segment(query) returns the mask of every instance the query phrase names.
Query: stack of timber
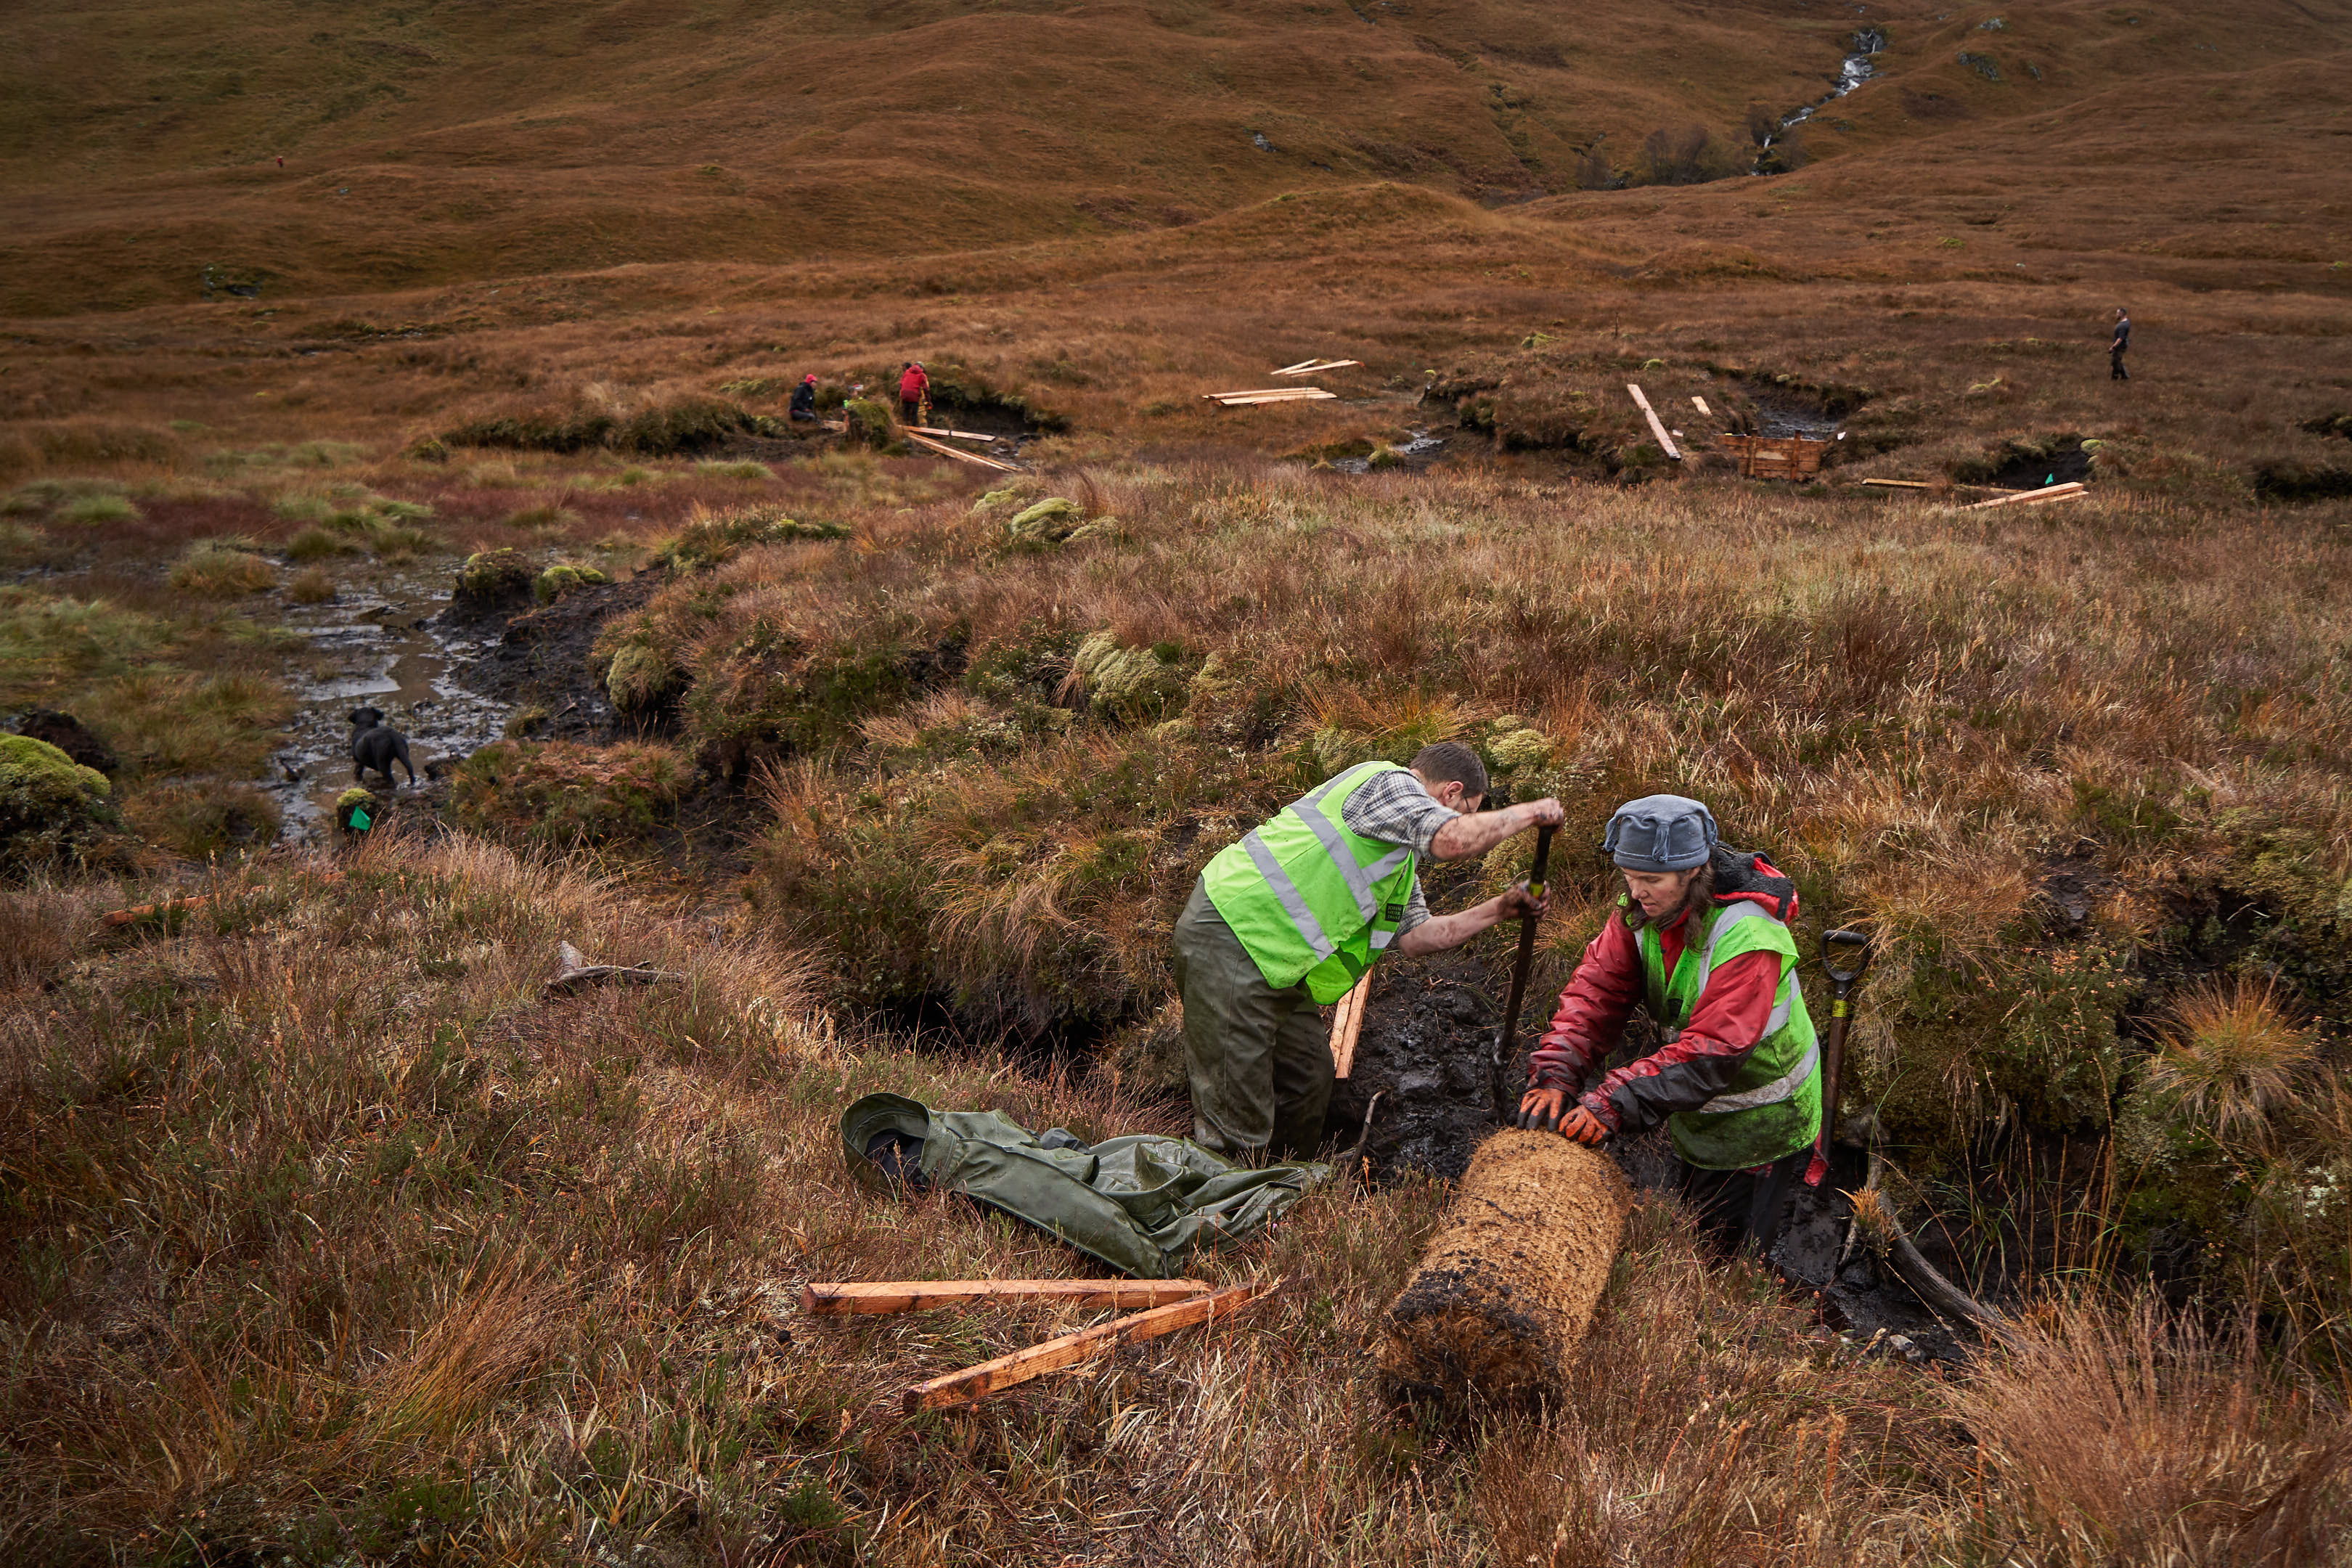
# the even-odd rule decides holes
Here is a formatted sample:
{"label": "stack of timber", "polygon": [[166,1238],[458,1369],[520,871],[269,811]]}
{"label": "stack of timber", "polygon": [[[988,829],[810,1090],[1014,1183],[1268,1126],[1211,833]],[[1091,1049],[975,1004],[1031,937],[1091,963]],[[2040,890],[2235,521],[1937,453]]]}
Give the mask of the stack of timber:
{"label": "stack of timber", "polygon": [[1289,376],[1319,374],[1324,372],[1360,366],[1361,362],[1350,359],[1335,360],[1310,360],[1276,370],[1269,374],[1279,376]]}
{"label": "stack of timber", "polygon": [[970,465],[1006,473],[1025,472],[1017,465],[957,448],[926,436],[918,434],[911,428],[902,427],[901,432],[910,443],[939,455]]}
{"label": "stack of timber", "polygon": [[1454,1403],[1524,1403],[1561,1394],[1619,1247],[1633,1194],[1611,1157],[1553,1133],[1506,1129],[1479,1146],[1411,1282],[1387,1310],[1375,1356],[1391,1396]]}
{"label": "stack of timber", "polygon": [[1336,399],[1337,395],[1318,387],[1287,387],[1280,388],[1247,390],[1204,395],[1205,398],[1225,406],[1242,406],[1285,402]]}
{"label": "stack of timber", "polygon": [[988,444],[1003,438],[990,434],[960,431],[942,427],[906,426],[909,433],[938,438],[961,440]]}
{"label": "stack of timber", "polygon": [[2080,482],[2071,481],[2033,490],[2021,491],[1974,503],[1962,510],[1979,510],[2016,505],[2032,505],[2082,497],[2087,493],[2087,488]]}
{"label": "stack of timber", "polygon": [[1738,457],[1742,477],[1767,479],[1805,479],[1818,474],[1829,442],[1801,437],[1771,437],[1724,435],[1717,439],[1724,449]]}

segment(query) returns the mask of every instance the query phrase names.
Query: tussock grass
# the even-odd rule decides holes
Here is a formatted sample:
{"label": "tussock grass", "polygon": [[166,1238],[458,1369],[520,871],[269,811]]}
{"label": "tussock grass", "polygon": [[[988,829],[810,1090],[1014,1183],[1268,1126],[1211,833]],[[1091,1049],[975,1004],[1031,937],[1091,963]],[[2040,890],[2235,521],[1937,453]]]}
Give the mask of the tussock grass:
{"label": "tussock grass", "polygon": [[127,498],[118,495],[100,493],[83,495],[64,501],[53,514],[59,522],[82,526],[93,526],[133,521],[141,515],[138,510]]}
{"label": "tussock grass", "polygon": [[1948,1405],[1980,1446],[1986,1470],[1976,1497],[1990,1543],[2116,1563],[2322,1563],[2337,1560],[2352,1534],[2352,1430],[2340,1404],[2264,1363],[2249,1324],[2220,1335],[2147,1300],[2119,1310],[2062,1304],[2027,1324],[2016,1353],[1948,1391]]}
{"label": "tussock grass", "polygon": [[[553,1562],[646,1548],[693,1562],[1138,1560],[1341,1563],[1713,1561],[1892,1563],[2075,1550],[2088,1517],[2134,1541],[2317,1542],[2342,1526],[2340,1411],[2176,1337],[2151,1399],[2132,1404],[2148,1344],[2138,1321],[2072,1309],[2060,1376],[2029,1359],[1958,1394],[1916,1368],[1854,1353],[1810,1328],[1760,1273],[1703,1265],[1672,1205],[1641,1207],[1585,1349],[1573,1407],[1443,1426],[1380,1406],[1364,1343],[1444,1198],[1434,1183],[1319,1195],[1250,1247],[1200,1261],[1212,1279],[1280,1276],[1282,1289],[1229,1330],[1159,1341],[959,1413],[900,1418],[898,1386],[1088,1321],[1071,1309],[812,1321],[791,1305],[803,1279],[1076,1273],[1081,1261],[1019,1226],[941,1197],[878,1197],[843,1170],[835,1120],[849,1098],[880,1088],[1097,1136],[1169,1121],[1103,1073],[1080,1085],[984,1057],[916,1053],[841,1034],[812,1005],[804,969],[595,882],[465,839],[375,843],[342,862],[270,860],[215,879],[215,904],[136,929],[69,973],[68,946],[9,960],[16,984],[62,984],[0,1005],[0,1135],[22,1268],[0,1284],[0,1408],[13,1435],[0,1543],[27,1558],[255,1552],[307,1561],[402,1551]],[[683,986],[538,997],[558,942],[684,973]],[[49,889],[0,900],[0,918],[86,931],[89,893]],[[2129,1506],[2062,1479],[2105,1463],[2134,1478]]]}
{"label": "tussock grass", "polygon": [[209,783],[202,784],[163,784],[142,791],[126,803],[125,816],[141,837],[178,855],[199,860],[273,844],[279,826],[280,812],[267,795],[247,785]]}
{"label": "tussock grass", "polygon": [[2273,980],[2258,985],[2242,975],[2232,984],[2207,983],[2189,990],[2172,1004],[2170,1023],[2148,1070],[2149,1084],[2160,1093],[2175,1097],[2183,1111],[2223,1137],[2264,1126],[2271,1112],[2290,1097],[2318,1058],[2318,1041],[2284,1014]]}
{"label": "tussock grass", "polygon": [[261,555],[218,542],[207,542],[193,547],[173,564],[169,577],[173,588],[204,597],[232,597],[263,591],[277,585],[277,568]]}

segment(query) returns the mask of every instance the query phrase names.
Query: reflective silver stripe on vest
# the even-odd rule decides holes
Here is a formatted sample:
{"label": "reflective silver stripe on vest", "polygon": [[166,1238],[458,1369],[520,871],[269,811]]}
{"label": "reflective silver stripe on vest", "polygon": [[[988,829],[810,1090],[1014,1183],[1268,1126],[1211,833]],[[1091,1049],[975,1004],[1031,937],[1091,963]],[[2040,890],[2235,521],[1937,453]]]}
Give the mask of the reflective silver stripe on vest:
{"label": "reflective silver stripe on vest", "polygon": [[1811,1076],[1819,1062],[1819,1049],[1816,1044],[1810,1047],[1796,1066],[1781,1077],[1751,1089],[1717,1096],[1696,1109],[1697,1114],[1717,1114],[1749,1110],[1787,1100]]}
{"label": "reflective silver stripe on vest", "polygon": [[1375,896],[1375,884],[1386,878],[1412,853],[1409,847],[1397,848],[1368,867],[1360,866],[1341,830],[1319,809],[1302,802],[1289,808],[1310,827],[1345,881],[1361,916],[1368,924],[1375,921],[1381,906]]}
{"label": "reflective silver stripe on vest", "polygon": [[1318,963],[1329,958],[1336,950],[1295,884],[1265,843],[1259,833],[1254,829],[1242,841],[1251,862],[1270,887]]}
{"label": "reflective silver stripe on vest", "polygon": [[[1287,808],[1308,826],[1344,879],[1357,906],[1359,914],[1369,925],[1376,923],[1381,905],[1375,895],[1375,885],[1391,874],[1412,853],[1410,846],[1400,847],[1366,867],[1360,866],[1340,827],[1320,810],[1321,803],[1349,773],[1342,773]],[[1375,939],[1374,948],[1385,947],[1386,942]],[[1369,782],[1370,774],[1356,783]]]}
{"label": "reflective silver stripe on vest", "polygon": [[1702,990],[1712,969],[1718,946],[1731,928],[1743,921],[1753,918],[1772,918],[1760,906],[1748,900],[1724,906],[1710,932],[1702,957],[1702,965],[1699,980]]}
{"label": "reflective silver stripe on vest", "polygon": [[[1714,1114],[1750,1109],[1789,1099],[1812,1073],[1818,1063],[1817,1041],[1794,1068],[1779,1079],[1751,1089],[1717,1097],[1698,1108],[1698,1114]],[[1768,911],[1750,900],[1743,900],[1725,907],[1713,927],[1702,956],[1701,990],[1711,973],[1717,951],[1727,931],[1742,921],[1753,918],[1772,918]],[[1798,978],[1792,971],[1786,975],[1787,995],[1776,1001],[1759,1040],[1759,1046],[1787,1026],[1801,994]]]}

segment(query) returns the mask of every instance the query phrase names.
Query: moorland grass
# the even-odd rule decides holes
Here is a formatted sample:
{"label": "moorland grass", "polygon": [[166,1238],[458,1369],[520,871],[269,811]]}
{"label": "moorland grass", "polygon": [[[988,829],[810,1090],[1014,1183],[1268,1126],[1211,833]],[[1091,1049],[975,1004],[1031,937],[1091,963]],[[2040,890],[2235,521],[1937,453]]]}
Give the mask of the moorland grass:
{"label": "moorland grass", "polygon": [[[806,1278],[1064,1274],[1083,1265],[1028,1230],[945,1198],[877,1195],[844,1170],[835,1121],[851,1098],[885,1088],[943,1107],[985,1105],[1088,1137],[1164,1126],[1169,1109],[1123,1095],[1114,1077],[1035,1076],[991,1057],[852,1038],[815,1011],[799,963],[593,883],[458,838],[223,875],[211,907],[11,958],[0,1033],[0,1125],[20,1268],[0,1288],[8,1460],[0,1468],[0,1543],[26,1561],[258,1553],[306,1562],[405,1551],[549,1563],[648,1548],[701,1562],[1150,1560],[1395,1563],[1450,1561],[1898,1563],[2071,1551],[2097,1534],[2278,1545],[2277,1563],[2316,1563],[2346,1527],[2343,1414],[2222,1345],[2184,1337],[2079,1304],[2049,1320],[2066,1377],[2026,1356],[1955,1395],[1926,1372],[1842,1347],[1749,1268],[1704,1265],[1670,1204],[1644,1203],[1601,1305],[1570,1405],[1444,1426],[1381,1406],[1364,1342],[1444,1198],[1427,1182],[1316,1196],[1274,1234],[1198,1264],[1207,1279],[1280,1278],[1267,1303],[1217,1334],[1171,1337],[960,1413],[899,1416],[897,1388],[1088,1320],[1066,1309],[818,1321],[793,1306]],[[2161,1465],[2168,1523],[2126,1513],[2074,1479],[2100,1445],[2129,1436]],[[558,943],[683,973],[682,985],[541,995]],[[0,928],[87,932],[88,889],[0,894]],[[2099,1389],[2123,1379],[2129,1427],[2105,1415]],[[1952,1441],[1953,1397],[1987,1447]],[[2263,1479],[2303,1476],[2289,1501]]]}

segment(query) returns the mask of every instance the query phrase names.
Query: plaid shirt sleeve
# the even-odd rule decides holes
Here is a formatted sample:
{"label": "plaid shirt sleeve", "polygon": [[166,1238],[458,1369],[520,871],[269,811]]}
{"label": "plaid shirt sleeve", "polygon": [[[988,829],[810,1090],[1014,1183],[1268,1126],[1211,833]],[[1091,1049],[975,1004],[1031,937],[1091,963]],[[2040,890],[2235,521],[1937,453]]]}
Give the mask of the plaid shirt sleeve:
{"label": "plaid shirt sleeve", "polygon": [[[1412,848],[1419,863],[1430,858],[1432,843],[1440,827],[1458,815],[1434,799],[1415,773],[1400,767],[1377,775],[1355,790],[1342,805],[1341,819],[1349,830],[1365,838]],[[1420,878],[1416,873],[1398,932],[1400,936],[1431,918]]]}

